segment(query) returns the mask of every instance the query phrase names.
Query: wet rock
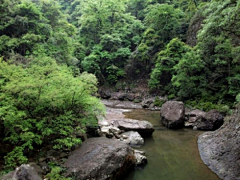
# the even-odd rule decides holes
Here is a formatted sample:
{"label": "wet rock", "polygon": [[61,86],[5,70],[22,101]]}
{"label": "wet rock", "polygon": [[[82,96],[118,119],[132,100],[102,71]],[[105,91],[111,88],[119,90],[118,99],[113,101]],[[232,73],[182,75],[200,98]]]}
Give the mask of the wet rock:
{"label": "wet rock", "polygon": [[187,118],[187,121],[184,122],[185,127],[195,127],[195,129],[202,130],[215,130],[219,128],[223,123],[223,116],[216,110],[211,110],[207,113],[203,111],[199,110],[194,110],[186,114]]}
{"label": "wet rock", "polygon": [[187,113],[185,113],[186,119],[188,119],[184,122],[184,126],[187,127],[192,127],[196,126],[197,128],[197,124],[201,122],[202,121],[202,117],[203,119],[206,115],[206,112],[196,109],[196,110],[191,111]]}
{"label": "wet rock", "polygon": [[125,142],[131,146],[135,147],[136,146],[142,146],[144,144],[144,140],[138,132],[133,131],[130,131],[126,132],[121,135],[124,140],[125,138]]}
{"label": "wet rock", "polygon": [[100,89],[98,93],[99,93],[100,97],[104,99],[107,99],[111,98],[111,91],[110,90],[106,90]]}
{"label": "wet rock", "polygon": [[184,120],[184,114],[185,110],[183,102],[177,101],[168,101],[162,105],[161,110],[161,116],[162,124],[168,128],[179,128],[183,126]]}
{"label": "wet rock", "polygon": [[113,126],[125,131],[136,131],[142,136],[151,136],[154,131],[153,125],[150,122],[141,120],[127,119],[119,119],[115,120],[111,120],[110,122],[112,125]]}
{"label": "wet rock", "polygon": [[223,122],[224,122],[224,118],[223,115],[222,115],[216,110],[211,110],[208,112],[207,113],[205,117],[206,121],[210,122],[212,124],[208,127],[204,126],[204,128],[197,127],[199,128],[197,129],[201,129],[205,130],[209,129],[211,130],[215,130],[222,126]]}
{"label": "wet rock", "polygon": [[145,155],[145,152],[140,150],[136,150],[135,148],[134,153],[136,159],[136,163],[135,161],[137,167],[141,167],[147,164],[147,159]]}
{"label": "wet rock", "polygon": [[224,125],[217,130],[212,132],[207,132],[199,136],[198,141],[198,146],[200,153],[202,159],[204,163],[222,179],[227,180],[235,180],[240,179],[240,150],[239,152],[240,146],[240,118],[238,114],[235,114],[231,116],[226,118],[225,117],[225,121]]}
{"label": "wet rock", "polygon": [[133,101],[135,98],[135,94],[133,93],[127,93],[126,95],[126,99],[130,101]]}
{"label": "wet rock", "polygon": [[127,97],[127,93],[121,92],[116,92],[112,93],[111,99],[114,100],[118,100],[122,101],[126,99]]}
{"label": "wet rock", "polygon": [[119,134],[123,132],[118,128],[113,126],[102,126],[100,132],[101,130],[101,136],[105,136],[109,138],[110,137],[116,136],[114,137],[119,138],[120,138],[119,135]]}
{"label": "wet rock", "polygon": [[16,170],[9,173],[2,177],[1,176],[1,180],[11,180],[9,179],[18,180],[40,180],[42,179],[38,173],[33,166],[32,166],[28,164],[24,164],[24,165],[19,166],[21,167],[16,168]]}
{"label": "wet rock", "polygon": [[151,105],[152,104],[154,103],[155,99],[154,97],[150,98],[149,98],[142,101],[141,106],[144,108],[149,108]]}
{"label": "wet rock", "polygon": [[105,105],[109,107],[118,108],[129,109],[127,108],[136,109],[140,109],[142,108],[140,103],[135,103],[135,99],[134,102],[128,101],[111,100],[102,100],[101,102]]}
{"label": "wet rock", "polygon": [[123,175],[134,167],[136,159],[135,158],[133,149],[126,144],[116,140],[110,139],[103,137],[97,138],[91,138],[84,142],[81,147],[72,152],[72,153],[66,161],[64,165],[66,169],[65,177],[74,177],[77,179],[85,180],[89,179],[108,180],[115,180],[120,179],[122,175]]}

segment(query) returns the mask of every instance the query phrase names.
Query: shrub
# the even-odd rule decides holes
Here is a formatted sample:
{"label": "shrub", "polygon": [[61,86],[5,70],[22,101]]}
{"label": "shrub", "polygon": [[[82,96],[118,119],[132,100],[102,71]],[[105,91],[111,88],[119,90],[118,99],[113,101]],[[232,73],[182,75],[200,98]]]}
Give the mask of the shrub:
{"label": "shrub", "polygon": [[67,66],[58,66],[54,60],[50,58],[34,59],[26,68],[8,64],[0,60],[0,76],[2,80],[0,83],[0,121],[2,121],[5,129],[5,140],[12,144],[15,148],[5,156],[5,161],[8,167],[13,167],[19,164],[25,163],[27,160],[26,156],[23,152],[34,150],[34,146],[44,143],[51,143],[55,149],[69,149],[73,146],[81,143],[81,140],[75,136],[80,133],[84,133],[85,126],[90,125],[97,124],[96,115],[103,113],[103,106],[98,99],[92,96],[96,93],[97,80],[95,76],[90,74],[84,73],[77,77],[73,77],[72,72]]}

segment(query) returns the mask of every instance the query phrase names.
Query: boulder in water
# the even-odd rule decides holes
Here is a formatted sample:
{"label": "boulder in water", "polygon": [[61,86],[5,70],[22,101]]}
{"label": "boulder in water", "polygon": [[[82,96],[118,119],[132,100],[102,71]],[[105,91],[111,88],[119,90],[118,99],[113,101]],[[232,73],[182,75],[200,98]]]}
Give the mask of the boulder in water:
{"label": "boulder in water", "polygon": [[161,110],[161,116],[162,124],[168,128],[179,128],[183,126],[184,120],[184,114],[185,110],[183,102],[177,101],[168,101],[162,105]]}
{"label": "boulder in water", "polygon": [[103,137],[97,138],[91,138],[84,142],[81,147],[72,152],[72,153],[66,161],[64,166],[67,170],[65,174],[66,177],[74,177],[77,179],[85,180],[90,179],[109,180],[113,180],[120,179],[124,174],[130,170],[135,166],[135,162],[136,160],[134,154],[134,150],[126,144],[116,140],[110,139]]}

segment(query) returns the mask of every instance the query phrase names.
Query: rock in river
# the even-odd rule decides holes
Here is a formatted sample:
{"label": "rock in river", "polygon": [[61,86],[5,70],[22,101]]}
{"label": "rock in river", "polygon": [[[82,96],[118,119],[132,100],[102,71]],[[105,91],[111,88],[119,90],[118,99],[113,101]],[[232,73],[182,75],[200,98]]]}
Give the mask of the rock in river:
{"label": "rock in river", "polygon": [[185,110],[183,102],[177,101],[167,101],[167,102],[163,104],[161,108],[161,112],[162,124],[168,128],[178,128],[183,126],[184,120],[184,116]]}
{"label": "rock in river", "polygon": [[121,135],[126,137],[124,141],[125,142],[131,146],[142,146],[144,144],[144,140],[140,135],[138,132],[133,131],[129,131],[124,133]]}
{"label": "rock in river", "polygon": [[200,153],[202,159],[205,164],[221,178],[225,180],[240,180],[240,118],[238,114],[231,115],[232,116],[225,118],[225,122],[223,126],[219,129],[215,131],[211,132],[207,132],[199,136],[198,141],[198,146]]}
{"label": "rock in river", "polygon": [[223,123],[223,117],[218,111],[213,109],[206,113],[207,112],[202,111],[197,109],[198,110],[194,110],[188,113],[186,113],[187,120],[184,125],[187,127],[195,127],[196,129],[203,130],[215,130],[219,128]]}
{"label": "rock in river", "polygon": [[112,139],[108,139],[104,137],[97,138],[91,138],[84,142],[81,147],[72,152],[72,153],[66,161],[63,167],[66,167],[67,171],[64,176],[70,177],[74,177],[78,180],[114,180],[119,179],[128,171],[135,166],[136,160],[134,154],[134,150],[126,144]]}
{"label": "rock in river", "polygon": [[154,131],[153,125],[150,122],[141,120],[127,119],[115,119],[110,121],[111,125],[116,127],[122,130],[127,131],[137,131],[140,135],[145,136],[151,136]]}

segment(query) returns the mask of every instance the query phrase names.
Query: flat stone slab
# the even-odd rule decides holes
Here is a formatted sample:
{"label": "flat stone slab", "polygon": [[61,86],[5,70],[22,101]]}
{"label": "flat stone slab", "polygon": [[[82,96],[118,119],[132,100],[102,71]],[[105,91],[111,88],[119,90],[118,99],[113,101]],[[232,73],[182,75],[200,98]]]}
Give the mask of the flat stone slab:
{"label": "flat stone slab", "polygon": [[128,119],[114,119],[116,120],[111,120],[110,123],[111,125],[116,127],[122,130],[127,131],[136,131],[142,136],[151,136],[154,131],[153,125],[150,122],[142,120]]}

